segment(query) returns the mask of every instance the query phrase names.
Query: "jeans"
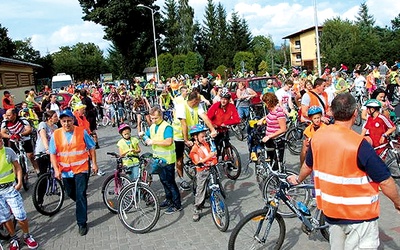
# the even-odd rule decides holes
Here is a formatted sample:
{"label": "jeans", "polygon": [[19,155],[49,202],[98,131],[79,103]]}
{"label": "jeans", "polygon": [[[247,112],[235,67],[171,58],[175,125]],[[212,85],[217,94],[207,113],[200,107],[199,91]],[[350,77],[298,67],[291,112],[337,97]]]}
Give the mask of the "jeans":
{"label": "jeans", "polygon": [[241,119],[248,117],[249,117],[250,113],[249,107],[237,107],[238,114]]}
{"label": "jeans", "polygon": [[76,202],[76,218],[78,226],[86,226],[87,220],[87,198],[86,193],[88,184],[88,180],[89,174],[87,173],[78,173],[80,174],[75,174],[73,178],[63,178],[63,182],[65,190],[67,194],[72,200]]}
{"label": "jeans", "polygon": [[172,163],[162,167],[159,173],[159,177],[162,184],[164,188],[165,194],[165,198],[172,203],[175,208],[180,209],[181,207],[181,199],[179,190],[177,185],[175,181],[175,163]]}

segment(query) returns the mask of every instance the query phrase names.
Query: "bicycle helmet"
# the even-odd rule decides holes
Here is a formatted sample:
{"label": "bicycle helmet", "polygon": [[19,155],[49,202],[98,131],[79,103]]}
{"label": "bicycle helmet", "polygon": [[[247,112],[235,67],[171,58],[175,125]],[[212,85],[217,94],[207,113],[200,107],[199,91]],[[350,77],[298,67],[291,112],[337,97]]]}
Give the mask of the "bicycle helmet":
{"label": "bicycle helmet", "polygon": [[121,135],[122,133],[122,131],[126,129],[129,129],[131,132],[131,130],[130,126],[124,123],[122,124],[118,127],[118,131]]}
{"label": "bicycle helmet", "polygon": [[227,88],[223,88],[220,95],[221,98],[225,98],[230,99],[231,97],[231,95]]}
{"label": "bicycle helmet", "polygon": [[371,108],[371,107],[374,108],[381,108],[381,104],[378,100],[374,99],[372,99],[368,100],[365,104],[365,106]]}
{"label": "bicycle helmet", "polygon": [[321,107],[317,106],[311,106],[310,108],[309,106],[308,112],[308,116],[310,116],[320,113],[318,114],[322,114],[322,110]]}
{"label": "bicycle helmet", "polygon": [[190,129],[190,135],[199,134],[197,133],[203,132],[208,130],[208,128],[201,124],[197,124],[193,126]]}

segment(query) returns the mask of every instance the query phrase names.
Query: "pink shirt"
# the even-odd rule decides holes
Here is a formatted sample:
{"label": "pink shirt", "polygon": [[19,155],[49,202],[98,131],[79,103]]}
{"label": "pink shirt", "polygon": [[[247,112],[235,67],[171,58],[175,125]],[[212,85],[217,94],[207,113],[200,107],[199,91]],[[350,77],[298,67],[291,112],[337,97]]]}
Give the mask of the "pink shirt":
{"label": "pink shirt", "polygon": [[266,131],[266,136],[268,136],[274,133],[280,129],[279,123],[279,119],[286,119],[285,113],[281,107],[278,107],[274,110],[276,111],[270,111],[266,117],[266,122],[267,126]]}

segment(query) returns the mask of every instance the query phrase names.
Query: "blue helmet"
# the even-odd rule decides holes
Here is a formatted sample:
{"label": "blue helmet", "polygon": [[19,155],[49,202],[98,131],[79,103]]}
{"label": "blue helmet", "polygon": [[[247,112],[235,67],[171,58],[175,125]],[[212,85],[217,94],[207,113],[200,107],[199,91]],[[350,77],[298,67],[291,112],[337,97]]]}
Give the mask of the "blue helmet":
{"label": "blue helmet", "polygon": [[189,134],[192,135],[197,134],[201,132],[207,131],[208,129],[208,128],[201,124],[197,124],[193,126],[190,129],[190,130]]}
{"label": "blue helmet", "polygon": [[322,110],[320,106],[311,106],[310,108],[309,106],[308,112],[308,116],[310,116],[320,113],[321,115],[323,111]]}

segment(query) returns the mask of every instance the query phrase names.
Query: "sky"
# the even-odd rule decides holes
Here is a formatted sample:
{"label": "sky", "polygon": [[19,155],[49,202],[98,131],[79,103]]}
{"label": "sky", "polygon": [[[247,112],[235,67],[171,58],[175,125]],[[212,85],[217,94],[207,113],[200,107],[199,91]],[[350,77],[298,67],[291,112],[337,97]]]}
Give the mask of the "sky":
{"label": "sky", "polygon": [[[271,36],[276,46],[284,43],[283,37],[315,25],[314,18],[314,2],[317,2],[318,25],[322,25],[325,20],[340,16],[343,19],[355,20],[361,3],[366,2],[370,14],[374,16],[376,25],[383,27],[390,26],[390,22],[400,13],[400,5],[397,0],[338,0],[334,1],[314,0],[254,0],[250,1],[240,0],[214,0],[215,4],[221,3],[225,8],[229,18],[232,13],[237,12],[241,18],[245,18],[253,36],[260,35]],[[91,22],[86,22],[82,20],[83,13],[78,0],[0,0],[0,24],[8,30],[8,36],[14,40],[21,40],[27,38],[31,38],[33,48],[40,51],[41,56],[58,51],[60,46],[72,46],[79,42],[87,43],[92,42],[99,46],[104,52],[109,48],[110,42],[103,39],[104,33],[102,26]],[[194,10],[196,20],[203,23],[207,0],[189,0],[189,4]],[[157,0],[156,4],[164,9],[164,0]]]}

